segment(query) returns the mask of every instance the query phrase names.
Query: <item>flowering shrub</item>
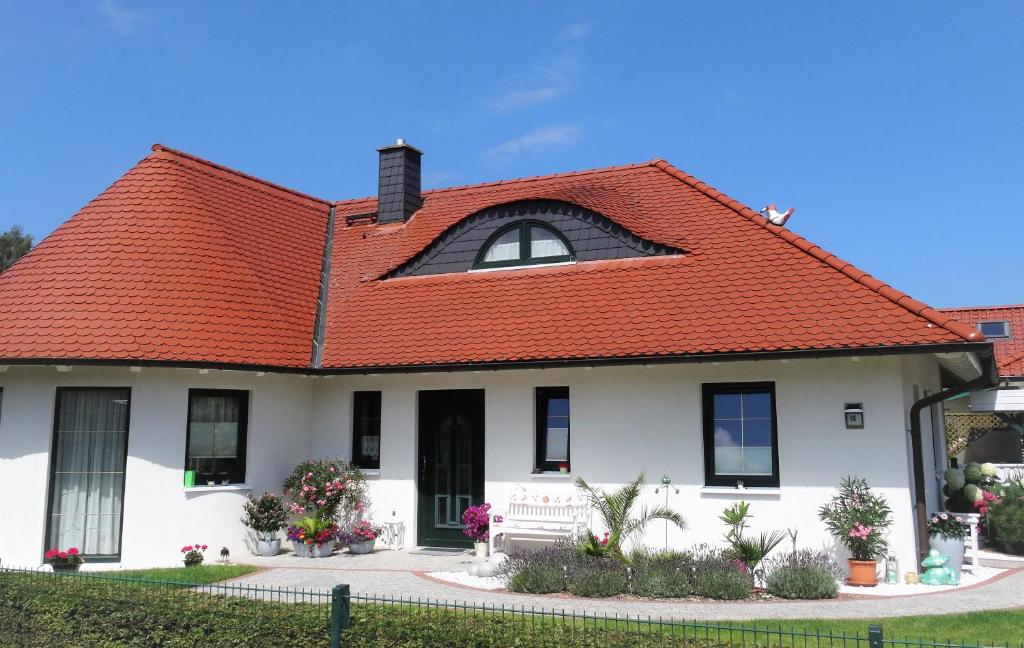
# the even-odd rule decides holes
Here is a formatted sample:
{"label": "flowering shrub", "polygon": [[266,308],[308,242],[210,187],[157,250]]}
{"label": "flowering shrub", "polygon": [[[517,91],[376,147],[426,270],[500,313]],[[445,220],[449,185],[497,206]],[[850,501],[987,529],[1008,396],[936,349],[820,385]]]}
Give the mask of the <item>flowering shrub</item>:
{"label": "flowering shrub", "polygon": [[282,497],[266,492],[258,498],[254,498],[250,495],[244,507],[244,515],[241,521],[249,528],[264,538],[271,537],[278,531],[287,525],[287,514],[283,506]]}
{"label": "flowering shrub", "polygon": [[940,536],[951,539],[962,539],[968,528],[964,522],[962,517],[958,515],[951,515],[947,513],[941,513],[932,517],[928,524],[929,536]]}
{"label": "flowering shrub", "polygon": [[66,550],[62,550],[55,548],[46,551],[44,555],[45,560],[56,567],[78,568],[85,561],[76,547],[71,547]]}
{"label": "flowering shrub", "polygon": [[842,481],[838,492],[829,503],[819,508],[819,517],[826,525],[832,535],[849,549],[855,561],[871,561],[884,554],[887,548],[884,532],[892,524],[891,511],[885,498],[873,493],[865,480],[848,476]]}
{"label": "flowering shrub", "polygon": [[376,539],[380,530],[369,521],[363,520],[354,525],[348,533],[352,538],[352,542],[372,541]]}
{"label": "flowering shrub", "polygon": [[181,548],[181,552],[184,556],[183,560],[186,567],[197,566],[202,564],[205,558],[204,553],[209,547],[206,545],[195,544],[197,545],[187,545]]}
{"label": "flowering shrub", "polygon": [[339,528],[337,524],[330,520],[314,516],[303,517],[296,525],[289,526],[287,532],[287,539],[308,545],[321,545],[332,540],[337,539]]}
{"label": "flowering shrub", "polygon": [[994,503],[999,501],[999,497],[994,493],[987,491],[982,491],[980,500],[973,502],[972,505],[982,516],[987,515],[989,511],[989,507]]}
{"label": "flowering shrub", "polygon": [[488,503],[484,503],[480,505],[472,506],[467,508],[462,517],[462,521],[465,526],[463,534],[477,542],[487,542],[489,539],[489,518],[488,513],[492,506]]}
{"label": "flowering shrub", "polygon": [[284,482],[284,492],[291,502],[289,508],[290,512],[297,515],[310,514],[326,520],[341,517],[346,518],[362,510],[366,504],[366,485],[364,477],[359,469],[342,460],[324,459],[301,462],[292,472]]}
{"label": "flowering shrub", "polygon": [[612,548],[609,544],[610,535],[607,531],[600,537],[592,534],[588,532],[583,535],[578,546],[579,550],[587,555],[599,558],[610,557]]}

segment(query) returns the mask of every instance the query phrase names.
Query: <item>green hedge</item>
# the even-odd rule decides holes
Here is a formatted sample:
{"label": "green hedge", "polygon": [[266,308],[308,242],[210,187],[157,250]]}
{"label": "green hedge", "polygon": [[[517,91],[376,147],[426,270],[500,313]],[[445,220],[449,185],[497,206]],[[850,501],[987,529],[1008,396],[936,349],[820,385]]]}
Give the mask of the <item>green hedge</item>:
{"label": "green hedge", "polygon": [[[329,597],[321,604],[275,602],[250,598],[217,596],[170,586],[155,586],[142,581],[113,581],[90,576],[0,573],[0,646],[25,645],[56,647],[170,647],[243,646],[256,648],[284,646],[329,647]],[[692,629],[675,629],[689,636],[673,636],[650,626],[594,620],[579,622],[478,611],[453,610],[427,606],[353,604],[351,629],[345,632],[341,645],[348,647],[414,648],[423,646],[492,647],[548,645],[575,647],[596,646],[712,646],[702,637],[695,640]]]}

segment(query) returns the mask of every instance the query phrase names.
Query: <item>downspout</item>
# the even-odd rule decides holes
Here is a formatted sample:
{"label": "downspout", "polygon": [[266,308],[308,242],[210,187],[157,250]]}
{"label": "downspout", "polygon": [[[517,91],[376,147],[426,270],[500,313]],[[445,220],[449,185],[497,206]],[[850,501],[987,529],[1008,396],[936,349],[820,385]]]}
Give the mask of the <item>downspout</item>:
{"label": "downspout", "polygon": [[966,383],[925,397],[915,402],[910,409],[911,438],[914,474],[915,500],[915,512],[919,560],[923,560],[929,552],[929,538],[927,526],[928,517],[924,471],[923,444],[921,433],[921,422],[920,415],[923,410],[935,404],[965,395],[976,389],[984,387],[992,383],[993,365],[993,355],[989,354],[983,361],[982,372],[980,376]]}

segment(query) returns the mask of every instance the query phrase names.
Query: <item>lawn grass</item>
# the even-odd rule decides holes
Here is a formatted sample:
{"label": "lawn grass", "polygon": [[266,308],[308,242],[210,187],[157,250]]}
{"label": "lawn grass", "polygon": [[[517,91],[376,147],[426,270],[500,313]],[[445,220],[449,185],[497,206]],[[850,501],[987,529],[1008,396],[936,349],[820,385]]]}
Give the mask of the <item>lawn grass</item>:
{"label": "lawn grass", "polygon": [[741,627],[766,627],[809,632],[818,632],[836,635],[844,633],[865,636],[869,624],[882,625],[885,639],[907,639],[1005,646],[1024,646],[1024,610],[1016,610],[992,611],[945,615],[895,617],[869,620],[846,620],[824,619],[802,620],[766,620],[731,623],[726,624]]}
{"label": "lawn grass", "polygon": [[214,565],[202,565],[190,567],[157,568],[134,570],[120,570],[100,573],[106,575],[114,576],[119,579],[164,581],[179,582],[195,585],[210,584],[239,577],[257,571],[257,567],[249,565],[233,564],[225,565],[218,564]]}

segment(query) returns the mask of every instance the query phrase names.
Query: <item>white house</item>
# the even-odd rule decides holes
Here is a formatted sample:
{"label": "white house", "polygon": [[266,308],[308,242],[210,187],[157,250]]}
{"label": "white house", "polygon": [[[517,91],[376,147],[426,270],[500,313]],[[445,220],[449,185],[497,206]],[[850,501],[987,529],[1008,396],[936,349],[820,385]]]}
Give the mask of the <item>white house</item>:
{"label": "white house", "polygon": [[[143,160],[0,278],[0,559],[6,564],[39,564],[47,547],[78,546],[90,559],[130,566],[174,563],[181,545],[198,542],[244,552],[241,506],[249,492],[279,491],[284,476],[303,458],[348,457],[369,474],[373,516],[403,518],[410,543],[435,547],[464,544],[457,518],[466,505],[486,500],[500,506],[514,486],[570,490],[573,476],[612,487],[645,472],[649,503],[665,503],[654,484],[669,475],[668,502],[689,520],[685,533],[652,524],[644,542],[680,546],[721,540],[720,510],[741,498],[753,503],[754,527],[798,529],[802,547],[833,546],[815,513],[845,474],[861,475],[888,497],[896,514],[891,546],[905,565],[913,563],[922,538],[916,521],[939,506],[937,473],[946,463],[941,401],[993,381],[992,347],[979,332],[895,290],[663,161],[489,184],[420,192],[420,152],[401,142],[381,149],[379,197],[335,202],[310,197],[159,145]],[[184,486],[184,471],[196,471],[196,485]]]}

